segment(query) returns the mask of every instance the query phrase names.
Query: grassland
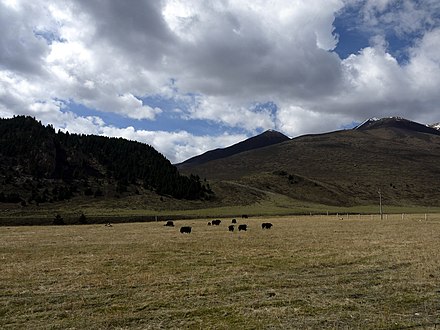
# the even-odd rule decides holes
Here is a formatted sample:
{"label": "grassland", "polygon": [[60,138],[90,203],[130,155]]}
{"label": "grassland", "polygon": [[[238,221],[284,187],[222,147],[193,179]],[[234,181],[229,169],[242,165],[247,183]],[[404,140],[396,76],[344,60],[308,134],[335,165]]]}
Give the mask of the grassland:
{"label": "grassland", "polygon": [[[164,227],[162,222],[115,224],[111,227],[99,225],[65,226],[0,227],[0,328],[5,329],[296,329],[356,328],[373,329],[440,328],[440,215],[429,214],[426,219],[421,215],[390,215],[382,221],[376,216],[349,216],[342,220],[334,216],[255,218],[246,219],[249,231],[229,233],[226,226],[231,220],[225,218],[220,227],[208,226],[204,220],[177,220],[174,228]],[[193,226],[192,234],[180,234],[178,228],[183,225]],[[274,224],[273,229],[263,231],[259,225],[267,220]]]}
{"label": "grassland", "polygon": [[[141,222],[170,219],[188,219],[203,218],[236,217],[245,214],[255,217],[261,216],[265,217],[299,215],[335,214],[364,214],[379,213],[379,205],[335,206],[309,202],[289,197],[284,194],[251,187],[236,183],[229,183],[219,190],[220,197],[216,200],[210,201],[195,201],[179,200],[154,194],[131,196],[117,199],[103,198],[75,198],[68,201],[42,204],[38,206],[28,204],[25,208],[15,204],[0,204],[0,226],[25,225],[50,225],[57,214],[61,215],[67,224],[78,224],[80,215],[85,214],[88,223],[123,222]],[[417,213],[421,214],[430,213],[440,213],[440,207],[436,206],[396,205],[389,205],[384,201],[383,209],[385,213]]]}

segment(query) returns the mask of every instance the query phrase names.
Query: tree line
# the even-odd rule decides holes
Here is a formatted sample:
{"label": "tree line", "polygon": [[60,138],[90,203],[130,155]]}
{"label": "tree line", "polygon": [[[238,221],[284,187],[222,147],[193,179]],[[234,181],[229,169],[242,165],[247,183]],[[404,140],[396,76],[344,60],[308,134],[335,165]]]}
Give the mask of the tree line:
{"label": "tree line", "polygon": [[[206,182],[202,182],[199,176],[195,175],[185,176],[180,174],[175,166],[167,159],[150,145],[126,139],[92,135],[72,134],[68,132],[57,131],[50,125],[45,126],[40,122],[29,116],[18,116],[8,119],[0,119],[0,167],[4,169],[2,181],[17,180],[17,176],[27,177],[31,176],[33,180],[55,180],[69,186],[80,180],[86,182],[92,179],[115,183],[119,192],[123,193],[130,184],[154,191],[159,194],[171,196],[180,199],[194,199],[209,198],[213,193]],[[75,189],[68,189],[69,193]]]}

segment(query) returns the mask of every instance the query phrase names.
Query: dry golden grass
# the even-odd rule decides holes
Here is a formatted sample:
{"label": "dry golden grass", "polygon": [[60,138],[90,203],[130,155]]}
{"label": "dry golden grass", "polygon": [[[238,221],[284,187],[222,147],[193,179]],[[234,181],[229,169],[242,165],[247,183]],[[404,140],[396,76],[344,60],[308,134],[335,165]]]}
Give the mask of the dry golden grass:
{"label": "dry golden grass", "polygon": [[[227,232],[230,219],[224,219],[220,227],[208,226],[204,220],[176,221],[174,228],[164,227],[162,223],[115,224],[112,228],[102,225],[26,227],[0,227],[0,329],[243,329],[354,328],[373,329],[440,328],[440,215],[419,216],[395,216],[381,221],[369,216],[353,216],[343,220],[325,216],[239,219],[239,223],[246,222],[250,227],[247,232]],[[179,228],[182,224],[194,227],[191,234],[179,234]],[[268,221],[275,225],[271,230],[261,230],[261,223]]]}

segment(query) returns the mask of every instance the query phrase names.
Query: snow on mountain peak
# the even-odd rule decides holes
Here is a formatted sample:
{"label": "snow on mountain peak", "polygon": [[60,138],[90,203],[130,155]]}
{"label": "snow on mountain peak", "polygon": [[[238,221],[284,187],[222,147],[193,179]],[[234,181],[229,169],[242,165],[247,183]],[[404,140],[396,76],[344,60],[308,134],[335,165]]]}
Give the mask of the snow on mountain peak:
{"label": "snow on mountain peak", "polygon": [[380,120],[381,119],[374,117],[370,117],[372,118],[369,118],[365,120],[355,127],[354,128],[355,130],[358,129],[364,125],[371,122],[375,122]]}
{"label": "snow on mountain peak", "polygon": [[434,128],[435,129],[440,130],[440,122],[435,124],[430,125],[430,127]]}

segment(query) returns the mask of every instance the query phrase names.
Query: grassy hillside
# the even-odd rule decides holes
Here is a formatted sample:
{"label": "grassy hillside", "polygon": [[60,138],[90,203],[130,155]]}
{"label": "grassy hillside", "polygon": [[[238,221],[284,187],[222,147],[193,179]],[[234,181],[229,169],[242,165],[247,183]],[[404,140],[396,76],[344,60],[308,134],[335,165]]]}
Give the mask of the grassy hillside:
{"label": "grassy hillside", "polygon": [[396,128],[387,127],[368,130],[348,130],[319,135],[303,136],[290,141],[221,159],[186,169],[210,180],[223,181],[232,181],[245,185],[267,191],[282,194],[292,198],[326,205],[345,206],[375,204],[378,199],[378,191],[381,190],[385,203],[393,205],[416,205],[435,206],[440,204],[440,136]]}

